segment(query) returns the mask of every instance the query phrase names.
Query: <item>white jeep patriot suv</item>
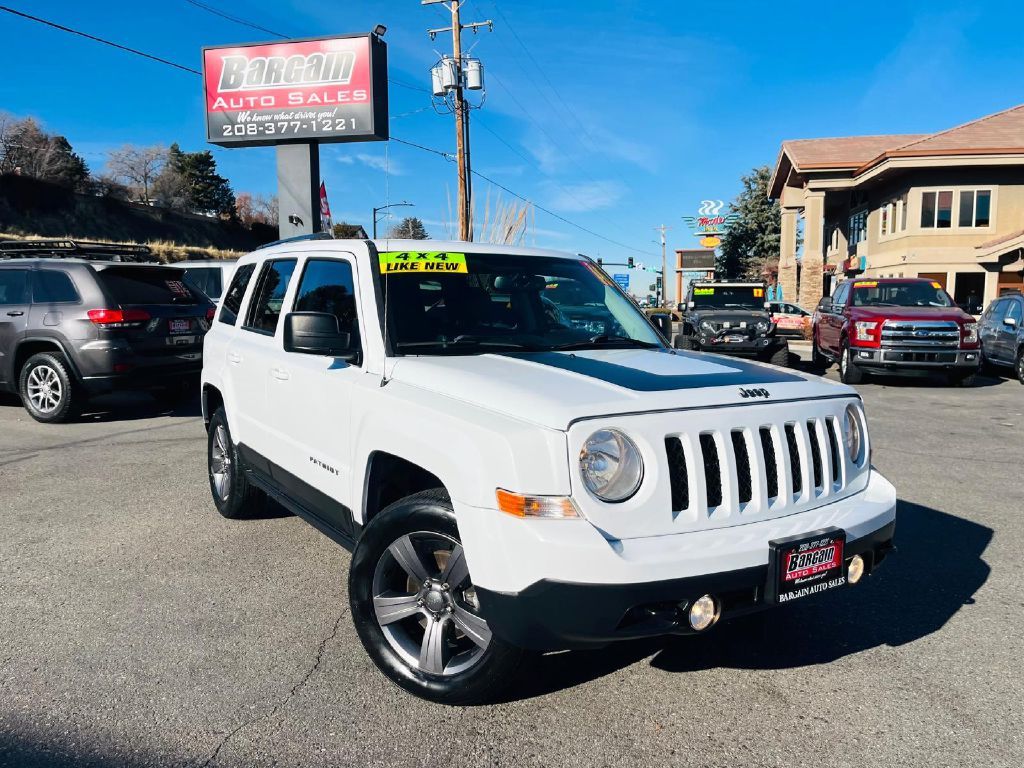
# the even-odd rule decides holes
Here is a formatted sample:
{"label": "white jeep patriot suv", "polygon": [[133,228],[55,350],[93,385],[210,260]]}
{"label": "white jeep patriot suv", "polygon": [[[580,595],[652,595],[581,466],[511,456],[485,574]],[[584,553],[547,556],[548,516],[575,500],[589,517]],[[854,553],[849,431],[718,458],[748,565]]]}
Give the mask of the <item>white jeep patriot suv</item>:
{"label": "white jeep patriot suv", "polygon": [[367,651],[386,676],[414,694],[436,701],[466,703],[493,697],[513,676],[524,651],[588,647],[626,638],[704,632],[720,620],[855,584],[879,565],[893,545],[895,490],[870,464],[871,448],[861,401],[852,388],[764,364],[671,349],[662,334],[592,260],[578,255],[484,244],[413,241],[353,241],[306,238],[274,244],[242,258],[205,342],[202,391],[212,495],[224,517],[244,517],[268,495],[353,552],[348,582],[352,619]]}

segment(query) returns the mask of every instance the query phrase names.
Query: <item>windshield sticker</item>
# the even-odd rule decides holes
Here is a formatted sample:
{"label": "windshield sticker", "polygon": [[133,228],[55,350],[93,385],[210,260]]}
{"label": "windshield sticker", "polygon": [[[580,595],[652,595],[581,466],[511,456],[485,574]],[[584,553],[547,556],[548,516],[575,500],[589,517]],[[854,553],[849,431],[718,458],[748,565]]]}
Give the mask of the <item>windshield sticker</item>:
{"label": "windshield sticker", "polygon": [[379,261],[381,272],[385,275],[396,273],[435,273],[464,274],[468,273],[465,253],[443,252],[379,252]]}
{"label": "windshield sticker", "polygon": [[701,296],[714,295],[716,289],[712,288],[695,288],[693,292],[693,296]]}
{"label": "windshield sticker", "polygon": [[936,289],[942,289],[942,285],[939,282],[935,281],[931,281],[931,286]]}
{"label": "windshield sticker", "polygon": [[873,288],[878,286],[878,281],[869,281],[867,282],[858,282],[854,284],[854,288]]}
{"label": "windshield sticker", "polygon": [[753,289],[753,296],[756,298],[763,298],[764,294],[764,290],[760,288],[757,288]]}

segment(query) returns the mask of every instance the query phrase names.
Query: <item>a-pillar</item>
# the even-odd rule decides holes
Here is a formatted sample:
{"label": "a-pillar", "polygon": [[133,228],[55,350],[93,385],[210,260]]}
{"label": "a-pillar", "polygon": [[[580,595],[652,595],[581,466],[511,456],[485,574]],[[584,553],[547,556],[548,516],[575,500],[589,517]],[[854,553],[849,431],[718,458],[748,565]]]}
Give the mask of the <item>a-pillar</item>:
{"label": "a-pillar", "polygon": [[798,209],[784,208],[781,211],[781,229],[778,279],[784,299],[788,301],[795,301],[797,296],[797,280],[796,261],[797,239],[797,225]]}
{"label": "a-pillar", "polygon": [[825,193],[821,191],[807,191],[805,195],[804,210],[804,243],[799,291],[799,304],[804,307],[815,308],[823,295],[823,263],[824,245],[823,238],[824,216],[824,201]]}

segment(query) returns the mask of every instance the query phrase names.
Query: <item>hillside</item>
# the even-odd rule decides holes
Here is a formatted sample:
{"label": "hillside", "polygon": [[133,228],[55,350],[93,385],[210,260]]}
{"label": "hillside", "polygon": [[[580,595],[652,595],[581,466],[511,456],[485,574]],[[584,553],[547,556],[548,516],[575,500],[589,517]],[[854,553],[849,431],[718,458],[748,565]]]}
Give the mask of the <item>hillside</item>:
{"label": "hillside", "polygon": [[18,175],[0,175],[0,235],[73,238],[149,244],[161,243],[160,251],[170,260],[197,256],[197,249],[208,251],[210,256],[237,255],[277,238],[277,228],[257,224],[251,230],[238,223],[107,198],[76,193],[57,185]]}

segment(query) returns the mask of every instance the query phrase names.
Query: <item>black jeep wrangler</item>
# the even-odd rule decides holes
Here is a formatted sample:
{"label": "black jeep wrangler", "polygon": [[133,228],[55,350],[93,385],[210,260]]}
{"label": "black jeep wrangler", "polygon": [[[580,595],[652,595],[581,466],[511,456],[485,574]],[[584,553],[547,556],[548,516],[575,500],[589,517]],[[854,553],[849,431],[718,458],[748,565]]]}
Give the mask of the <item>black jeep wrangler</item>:
{"label": "black jeep wrangler", "polygon": [[781,366],[788,365],[789,354],[788,341],[776,335],[776,326],[769,313],[764,282],[691,282],[687,292],[686,301],[678,306],[682,317],[682,328],[672,342],[677,349],[706,351],[753,358]]}

